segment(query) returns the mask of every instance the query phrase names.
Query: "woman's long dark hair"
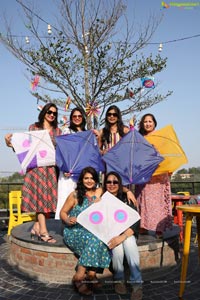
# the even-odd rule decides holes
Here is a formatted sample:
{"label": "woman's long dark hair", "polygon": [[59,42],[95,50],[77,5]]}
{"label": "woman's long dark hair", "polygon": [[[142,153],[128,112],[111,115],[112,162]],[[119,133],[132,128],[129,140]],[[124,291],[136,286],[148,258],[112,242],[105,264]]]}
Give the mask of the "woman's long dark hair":
{"label": "woman's long dark hair", "polygon": [[107,109],[105,119],[105,127],[103,129],[102,140],[102,144],[104,144],[105,140],[108,143],[110,143],[110,131],[111,125],[108,121],[108,113],[112,110],[114,110],[118,117],[117,124],[117,132],[119,133],[120,137],[123,137],[125,135],[124,130],[125,125],[124,124],[122,120],[121,112],[119,108],[117,106],[113,105],[112,105]]}
{"label": "woman's long dark hair", "polygon": [[148,113],[144,115],[143,115],[139,123],[139,130],[140,134],[144,136],[144,134],[145,136],[147,132],[146,131],[144,128],[144,121],[147,116],[150,116],[152,119],[156,128],[157,124],[157,123],[156,119],[153,114],[149,113]]}
{"label": "woman's long dark hair", "polygon": [[79,131],[78,130],[77,127],[73,122],[73,118],[72,118],[75,111],[79,111],[82,116],[82,122],[80,126],[82,131],[83,131],[87,130],[85,128],[86,124],[85,113],[82,108],[78,107],[74,107],[76,108],[72,109],[70,116],[70,122],[69,129],[70,129],[75,132]]}
{"label": "woman's long dark hair", "polygon": [[[49,111],[51,107],[54,107],[56,109],[56,113],[58,111],[57,106],[53,103],[47,103],[42,109],[39,114],[38,118],[38,122],[35,123],[35,125],[39,128],[43,128],[45,115],[46,115],[47,111]],[[52,125],[55,130],[58,126],[58,122],[57,115],[52,122]]]}
{"label": "woman's long dark hair", "polygon": [[92,167],[87,167],[83,169],[80,175],[78,180],[76,189],[78,202],[79,205],[82,205],[83,201],[83,199],[87,191],[83,183],[83,179],[86,173],[87,173],[91,174],[95,182],[93,189],[95,191],[97,186],[99,183],[99,177],[97,171]]}
{"label": "woman's long dark hair", "polygon": [[123,193],[123,188],[121,176],[116,172],[112,171],[108,173],[107,173],[105,177],[104,184],[104,191],[107,191],[106,186],[106,182],[109,176],[111,175],[115,176],[118,180],[119,184],[119,189],[117,194],[117,198],[121,199],[122,200],[125,195],[124,191]]}

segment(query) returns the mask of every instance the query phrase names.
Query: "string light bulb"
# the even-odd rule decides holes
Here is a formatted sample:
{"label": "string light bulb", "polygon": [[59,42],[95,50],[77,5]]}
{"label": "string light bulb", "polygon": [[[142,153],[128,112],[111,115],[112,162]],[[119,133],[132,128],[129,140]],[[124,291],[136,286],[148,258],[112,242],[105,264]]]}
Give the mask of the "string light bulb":
{"label": "string light bulb", "polygon": [[29,44],[30,42],[28,35],[27,37],[26,35],[25,40],[26,44]]}
{"label": "string light bulb", "polygon": [[163,49],[163,44],[161,42],[159,45],[158,51],[161,52]]}
{"label": "string light bulb", "polygon": [[52,32],[51,25],[49,23],[47,27],[48,33],[49,35],[53,33]]}
{"label": "string light bulb", "polygon": [[85,50],[85,53],[88,54],[89,53],[87,45],[84,46]]}

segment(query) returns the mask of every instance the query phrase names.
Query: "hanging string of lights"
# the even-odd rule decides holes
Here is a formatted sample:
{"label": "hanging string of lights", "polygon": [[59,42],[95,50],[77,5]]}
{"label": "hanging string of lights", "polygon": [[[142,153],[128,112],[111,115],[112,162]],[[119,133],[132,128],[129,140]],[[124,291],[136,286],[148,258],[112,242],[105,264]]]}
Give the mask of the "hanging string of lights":
{"label": "hanging string of lights", "polygon": [[200,37],[200,34],[198,34],[190,36],[177,39],[170,40],[162,42],[163,43],[154,42],[146,43],[151,45],[155,45],[159,44],[158,52],[159,51],[160,53],[163,49],[163,45],[165,44],[178,42],[186,40],[195,38]]}
{"label": "hanging string of lights", "polygon": [[[159,42],[149,42],[145,44],[148,45],[159,45],[158,51],[160,51],[160,53],[163,49],[163,45],[166,44],[180,42],[185,40],[192,39],[200,37],[200,34],[196,34],[196,35],[189,36],[181,38],[179,38],[171,40]],[[23,38],[25,39],[25,43],[28,44],[30,43],[31,36],[23,35],[8,35],[8,37],[15,38]],[[49,37],[52,33],[52,26],[49,24],[47,24],[47,30],[48,36],[40,36],[40,38],[49,38]],[[115,43],[119,43],[117,42],[112,42]],[[133,44],[135,43],[131,43],[129,44]]]}
{"label": "hanging string of lights", "polygon": [[[17,2],[32,14],[34,15],[40,20],[44,23],[48,25],[48,22],[46,21],[41,17],[34,12],[28,7],[23,3],[21,1],[17,0],[15,1]],[[54,29],[58,31],[58,29],[56,27],[52,26]]]}
{"label": "hanging string of lights", "polygon": [[[149,42],[145,44],[148,45],[159,45],[158,50],[160,53],[163,49],[163,46],[164,44],[180,42],[185,40],[192,39],[199,37],[200,37],[200,34],[195,34],[197,35],[193,35],[185,37],[175,39],[166,41],[158,42]],[[32,10],[19,0],[16,0],[16,1],[32,14],[34,15],[40,20],[47,25],[47,30],[48,36],[39,37],[42,38],[49,38],[49,37],[52,33],[52,28],[56,30],[57,31],[59,31],[55,26],[51,25],[45,20],[34,12]],[[10,35],[10,37],[15,38],[25,38],[25,43],[29,45],[30,41],[31,36],[15,35]],[[131,43],[129,44],[133,44],[135,43]],[[115,43],[117,43],[116,41]]]}

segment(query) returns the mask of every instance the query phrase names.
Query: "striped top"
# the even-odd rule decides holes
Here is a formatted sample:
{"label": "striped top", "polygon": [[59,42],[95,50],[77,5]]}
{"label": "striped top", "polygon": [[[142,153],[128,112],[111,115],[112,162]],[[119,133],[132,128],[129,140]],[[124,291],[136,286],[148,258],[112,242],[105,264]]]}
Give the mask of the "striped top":
{"label": "striped top", "polygon": [[107,141],[105,141],[103,147],[104,145],[104,149],[109,150],[116,144],[118,143],[121,138],[118,132],[116,133],[110,133],[110,141],[108,144]]}

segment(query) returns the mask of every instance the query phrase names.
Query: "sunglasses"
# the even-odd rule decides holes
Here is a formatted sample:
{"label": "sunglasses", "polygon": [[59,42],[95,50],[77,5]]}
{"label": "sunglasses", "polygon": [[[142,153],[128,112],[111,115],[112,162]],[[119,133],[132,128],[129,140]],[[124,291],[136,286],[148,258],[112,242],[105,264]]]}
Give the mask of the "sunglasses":
{"label": "sunglasses", "polygon": [[57,112],[54,112],[50,110],[49,109],[46,113],[46,114],[50,115],[54,114],[53,115],[55,118],[57,116]]}
{"label": "sunglasses", "polygon": [[118,117],[118,114],[116,113],[107,113],[108,118],[109,117],[113,116],[114,117]]}
{"label": "sunglasses", "polygon": [[116,185],[120,183],[116,180],[113,181],[109,180],[105,182],[107,183],[105,184],[111,184]]}
{"label": "sunglasses", "polygon": [[78,118],[78,119],[82,118],[82,115],[73,115],[72,118],[74,119]]}

